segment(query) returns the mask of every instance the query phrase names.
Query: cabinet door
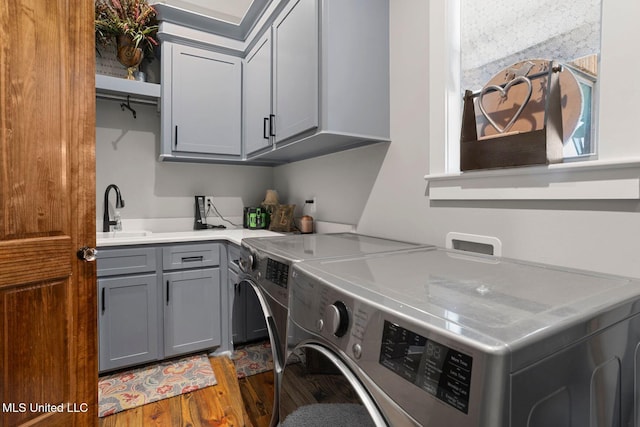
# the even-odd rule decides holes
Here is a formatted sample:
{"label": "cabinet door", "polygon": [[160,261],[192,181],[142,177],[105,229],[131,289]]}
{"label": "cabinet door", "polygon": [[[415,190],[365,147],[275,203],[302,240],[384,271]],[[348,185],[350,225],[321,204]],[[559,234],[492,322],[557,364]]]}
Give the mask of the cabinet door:
{"label": "cabinet door", "polygon": [[219,268],[206,269],[167,273],[164,274],[164,318],[165,356],[171,356],[215,347],[221,345],[221,277]]}
{"label": "cabinet door", "polygon": [[216,53],[201,49],[177,45],[172,45],[171,95],[172,151],[232,155],[241,155],[241,59],[234,57]]}
{"label": "cabinet door", "polygon": [[244,288],[245,296],[246,333],[246,340],[251,341],[263,338],[268,337],[268,331],[265,318],[264,313],[258,298],[254,290],[251,286],[245,284],[245,290]]}
{"label": "cabinet door", "polygon": [[158,359],[158,345],[157,290],[158,286],[156,274],[140,275],[98,279],[99,344],[99,366],[101,371],[152,361]]}
{"label": "cabinet door", "polygon": [[245,154],[249,155],[255,152],[271,146],[271,136],[273,124],[271,118],[271,101],[272,97],[271,90],[272,83],[271,62],[271,33],[267,32],[248,55],[245,60],[243,77],[244,81],[244,103],[245,112],[243,125],[245,131],[244,136]]}
{"label": "cabinet door", "polygon": [[233,297],[231,317],[232,319],[232,340],[234,344],[246,342],[246,321],[245,317],[246,309],[244,286],[238,283],[238,275],[229,268],[229,286],[233,291]]}
{"label": "cabinet door", "polygon": [[316,0],[297,0],[287,9],[274,24],[273,28],[275,88],[274,110],[276,121],[275,132],[276,143],[318,126],[318,24],[318,10]]}

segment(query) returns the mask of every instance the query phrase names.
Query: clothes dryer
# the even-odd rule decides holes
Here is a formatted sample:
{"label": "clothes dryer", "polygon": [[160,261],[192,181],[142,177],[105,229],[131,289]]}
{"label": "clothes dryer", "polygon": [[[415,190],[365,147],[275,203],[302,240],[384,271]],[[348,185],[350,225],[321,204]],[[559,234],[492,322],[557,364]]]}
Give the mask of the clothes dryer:
{"label": "clothes dryer", "polygon": [[[348,259],[306,261],[293,265],[291,292],[289,338],[290,354],[319,353],[336,366],[328,376],[341,371],[343,382],[351,385],[352,395],[358,396],[353,414],[369,425],[404,426],[508,427],[589,426],[612,427],[635,425],[639,410],[640,280],[434,248],[421,249]],[[334,401],[322,393],[298,393],[293,389],[306,390],[305,380],[320,384],[321,376],[296,373],[307,368],[284,363],[280,412],[283,426],[290,426],[288,419],[311,414],[308,419],[332,412],[332,404],[354,404],[353,400]]]}

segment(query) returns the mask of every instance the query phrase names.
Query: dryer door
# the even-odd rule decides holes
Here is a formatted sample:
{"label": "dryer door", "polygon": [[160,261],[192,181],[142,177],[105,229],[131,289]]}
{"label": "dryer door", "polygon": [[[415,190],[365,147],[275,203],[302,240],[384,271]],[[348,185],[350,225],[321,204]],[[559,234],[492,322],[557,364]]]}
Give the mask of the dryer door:
{"label": "dryer door", "polygon": [[335,427],[370,426],[375,427],[388,425],[367,391],[351,370],[336,353],[319,344],[313,343],[305,343],[297,347],[289,356],[283,372],[280,395],[280,427],[302,426],[309,427]]}

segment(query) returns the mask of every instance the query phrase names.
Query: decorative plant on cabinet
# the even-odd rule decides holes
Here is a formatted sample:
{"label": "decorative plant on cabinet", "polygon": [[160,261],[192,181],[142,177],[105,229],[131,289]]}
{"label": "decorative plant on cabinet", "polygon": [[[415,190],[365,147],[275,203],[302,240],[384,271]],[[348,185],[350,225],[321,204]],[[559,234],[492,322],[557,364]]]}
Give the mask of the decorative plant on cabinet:
{"label": "decorative plant on cabinet", "polygon": [[128,79],[134,80],[133,74],[144,57],[150,60],[154,55],[154,49],[158,44],[156,33],[158,29],[155,9],[144,0],[95,0],[95,29],[96,43],[105,46],[110,45],[115,37],[117,47],[116,54],[119,61],[128,68]]}

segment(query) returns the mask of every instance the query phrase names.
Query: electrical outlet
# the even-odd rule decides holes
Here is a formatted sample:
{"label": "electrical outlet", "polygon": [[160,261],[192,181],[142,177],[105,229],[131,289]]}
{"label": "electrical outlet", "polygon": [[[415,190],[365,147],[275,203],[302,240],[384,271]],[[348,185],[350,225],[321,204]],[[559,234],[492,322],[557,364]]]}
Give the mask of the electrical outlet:
{"label": "electrical outlet", "polygon": [[205,196],[205,201],[206,211],[208,212],[213,209],[213,197],[211,196]]}

